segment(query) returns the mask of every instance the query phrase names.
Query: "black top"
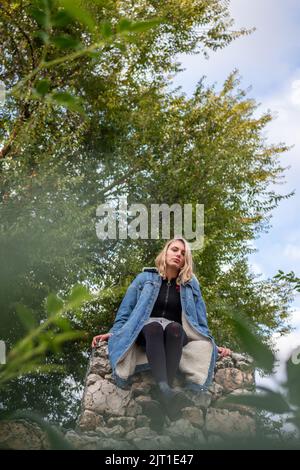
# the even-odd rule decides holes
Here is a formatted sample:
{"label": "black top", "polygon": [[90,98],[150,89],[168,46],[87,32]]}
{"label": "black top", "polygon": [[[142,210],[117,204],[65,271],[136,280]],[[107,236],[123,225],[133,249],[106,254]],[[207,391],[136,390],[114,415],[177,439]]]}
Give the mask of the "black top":
{"label": "black top", "polygon": [[182,310],[180,296],[180,286],[176,284],[176,278],[172,278],[169,282],[167,279],[162,279],[162,283],[157,299],[155,303],[152,311],[150,317],[163,317],[169,320],[175,321],[182,324],[181,317],[181,312]]}

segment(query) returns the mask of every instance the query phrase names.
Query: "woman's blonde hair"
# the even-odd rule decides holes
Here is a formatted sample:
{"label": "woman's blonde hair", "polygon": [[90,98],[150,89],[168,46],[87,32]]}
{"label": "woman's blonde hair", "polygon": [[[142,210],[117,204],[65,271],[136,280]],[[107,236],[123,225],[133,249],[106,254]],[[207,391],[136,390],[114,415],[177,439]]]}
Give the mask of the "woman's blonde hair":
{"label": "woman's blonde hair", "polygon": [[180,241],[184,244],[185,248],[185,261],[184,265],[178,274],[176,281],[177,284],[182,284],[186,282],[192,278],[193,274],[193,263],[191,250],[188,242],[182,237],[178,236],[170,240],[166,243],[164,247],[161,251],[157,256],[155,260],[155,264],[157,268],[160,275],[166,280],[166,254],[169,247],[172,243],[176,241]]}

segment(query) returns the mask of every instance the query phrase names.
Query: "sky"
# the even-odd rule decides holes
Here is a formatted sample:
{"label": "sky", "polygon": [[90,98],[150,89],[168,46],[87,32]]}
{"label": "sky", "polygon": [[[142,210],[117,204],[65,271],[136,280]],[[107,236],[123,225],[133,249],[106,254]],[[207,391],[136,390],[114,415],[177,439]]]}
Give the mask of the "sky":
{"label": "sky", "polygon": [[[265,135],[269,143],[277,144],[283,142],[292,148],[287,152],[283,153],[280,162],[281,166],[290,168],[285,171],[285,183],[276,186],[276,191],[283,195],[295,190],[295,195],[280,202],[279,207],[272,211],[271,228],[254,241],[253,246],[259,251],[249,256],[249,264],[252,271],[263,279],[271,278],[280,268],[285,272],[294,271],[300,278],[300,218],[299,214],[300,200],[300,42],[299,26],[300,20],[300,0],[231,0],[230,10],[235,22],[232,28],[237,29],[244,27],[257,29],[251,34],[240,38],[218,52],[209,52],[209,60],[199,55],[179,55],[178,59],[185,69],[173,79],[173,86],[182,86],[182,91],[191,96],[200,78],[205,74],[207,86],[215,83],[217,90],[222,88],[222,84],[233,70],[237,69],[241,80],[240,86],[243,90],[251,87],[247,96],[256,100],[260,105],[256,113],[260,115],[269,109],[276,118],[267,126]],[[300,345],[300,297],[298,293],[292,306],[292,323],[295,330],[287,336],[275,339],[278,349],[277,356],[280,364],[275,375],[277,381],[282,381],[285,375],[282,361],[290,356],[291,351]],[[261,384],[276,387],[273,379],[258,379]]]}

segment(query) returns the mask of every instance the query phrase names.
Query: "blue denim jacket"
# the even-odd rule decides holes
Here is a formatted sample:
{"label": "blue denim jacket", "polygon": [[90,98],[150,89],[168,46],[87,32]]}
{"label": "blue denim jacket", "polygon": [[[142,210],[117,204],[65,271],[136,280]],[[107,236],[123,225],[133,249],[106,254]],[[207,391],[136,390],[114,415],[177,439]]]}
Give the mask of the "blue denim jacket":
{"label": "blue denim jacket", "polygon": [[[156,268],[144,268],[143,272],[139,273],[130,285],[120,305],[116,315],[115,322],[109,332],[114,334],[108,339],[108,347],[109,357],[113,373],[113,377],[118,386],[125,387],[130,383],[117,376],[115,369],[117,364],[125,355],[135,341],[145,322],[150,316],[162,283],[162,278],[159,274]],[[210,339],[213,344],[213,351],[207,379],[200,389],[206,389],[210,384],[212,380],[215,364],[218,352],[213,338],[208,328],[206,310],[199,283],[195,275],[191,279],[180,286],[180,295],[183,314],[185,314],[187,322],[197,332]],[[134,373],[151,368],[149,364],[137,368]],[[187,384],[187,388],[198,389],[200,388],[192,384]]]}

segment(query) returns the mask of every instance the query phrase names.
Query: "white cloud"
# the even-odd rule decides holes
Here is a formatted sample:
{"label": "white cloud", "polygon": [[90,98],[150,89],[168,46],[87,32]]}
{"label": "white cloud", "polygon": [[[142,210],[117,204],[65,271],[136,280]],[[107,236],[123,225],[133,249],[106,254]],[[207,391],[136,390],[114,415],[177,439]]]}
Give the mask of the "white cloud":
{"label": "white cloud", "polygon": [[261,275],[260,277],[266,278],[267,277],[265,272],[260,264],[254,261],[250,261],[249,264],[249,268],[252,273],[256,275]]}
{"label": "white cloud", "polygon": [[283,255],[294,260],[299,260],[300,262],[300,247],[299,245],[295,245],[289,244],[285,246],[283,253]]}
{"label": "white cloud", "polygon": [[286,184],[282,186],[269,186],[277,192],[284,194],[296,189],[295,195],[290,199],[282,200],[277,208],[273,210],[270,230],[268,234],[264,234],[257,242],[258,252],[249,257],[252,263],[260,265],[269,275],[273,275],[279,268],[287,272],[292,270],[300,276],[300,220],[298,216],[300,201],[299,183],[300,161],[300,70],[297,70],[283,83],[281,89],[269,95],[260,98],[261,105],[257,112],[258,116],[263,111],[270,110],[278,116],[268,125],[266,137],[270,143],[284,142],[294,147],[280,157],[280,164],[284,167],[291,166],[285,172]]}
{"label": "white cloud", "polygon": [[296,106],[300,107],[300,80],[294,80],[291,85],[292,92],[291,93],[290,99],[292,104],[295,106]]}
{"label": "white cloud", "polygon": [[300,150],[300,69],[296,69],[286,80],[276,92],[260,97],[261,105],[258,111],[259,115],[262,110],[270,110],[276,117],[268,126],[268,137],[270,141],[275,142],[284,141],[290,146],[294,145],[295,147],[289,151],[288,156],[285,154],[283,163],[293,164],[294,168],[299,165],[300,160],[299,156]]}
{"label": "white cloud", "polygon": [[292,230],[287,234],[286,239],[286,241],[289,243],[296,243],[300,245],[300,229],[294,229],[296,230]]}
{"label": "white cloud", "polygon": [[262,0],[231,0],[230,5],[231,14],[235,21],[232,29],[236,30],[242,27],[251,28],[256,26],[256,31],[249,35],[239,38],[224,48],[215,52],[209,51],[210,59],[206,61],[201,55],[195,56],[180,55],[179,59],[187,69],[175,81],[176,85],[183,84],[186,92],[192,93],[196,83],[205,74],[211,83],[215,81],[222,83],[233,69],[238,68],[243,79],[243,85],[247,87],[252,84],[254,94],[268,93],[269,90],[279,87],[294,70],[293,53],[295,57],[295,63],[298,62],[298,48],[300,44],[299,27],[299,12],[300,6],[298,0]]}

